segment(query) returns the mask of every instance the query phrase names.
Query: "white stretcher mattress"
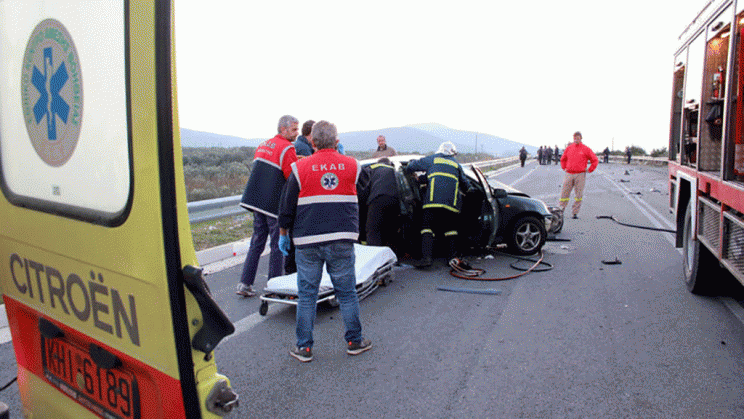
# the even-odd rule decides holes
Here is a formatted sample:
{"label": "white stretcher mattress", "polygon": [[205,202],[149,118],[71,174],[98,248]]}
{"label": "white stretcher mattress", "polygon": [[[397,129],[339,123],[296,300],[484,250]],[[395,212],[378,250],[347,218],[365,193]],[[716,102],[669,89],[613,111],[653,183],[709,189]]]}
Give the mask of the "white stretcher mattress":
{"label": "white stretcher mattress", "polygon": [[[355,256],[355,267],[357,287],[362,284],[374,279],[375,273],[382,267],[393,265],[397,260],[395,253],[388,247],[369,246],[358,244],[354,244]],[[297,282],[297,273],[271,278],[264,289],[265,293],[295,296],[298,294]],[[325,268],[324,268],[319,290],[319,295],[327,294],[333,291],[333,286],[330,277]]]}

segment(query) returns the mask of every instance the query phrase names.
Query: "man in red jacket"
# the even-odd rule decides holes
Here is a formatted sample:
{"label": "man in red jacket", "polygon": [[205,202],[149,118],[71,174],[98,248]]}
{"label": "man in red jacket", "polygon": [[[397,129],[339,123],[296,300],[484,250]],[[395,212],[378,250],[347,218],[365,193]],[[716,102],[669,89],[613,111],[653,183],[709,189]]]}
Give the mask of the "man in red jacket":
{"label": "man in red jacket", "polygon": [[[566,172],[560,198],[559,205],[563,211],[567,207],[570,196],[571,190],[574,189],[574,203],[572,208],[573,218],[577,220],[582,201],[585,184],[587,171],[590,173],[594,171],[598,164],[598,159],[594,152],[588,147],[582,143],[582,137],[581,133],[577,131],[573,136],[574,142],[567,146],[561,158],[561,167]],[[587,169],[587,164],[591,165]]]}

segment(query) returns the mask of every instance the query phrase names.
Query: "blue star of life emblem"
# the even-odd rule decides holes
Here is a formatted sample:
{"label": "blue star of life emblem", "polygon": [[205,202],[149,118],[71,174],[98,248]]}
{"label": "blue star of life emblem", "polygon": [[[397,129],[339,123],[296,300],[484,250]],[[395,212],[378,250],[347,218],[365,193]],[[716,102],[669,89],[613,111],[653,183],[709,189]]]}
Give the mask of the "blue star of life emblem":
{"label": "blue star of life emblem", "polygon": [[321,178],[321,185],[324,189],[328,190],[332,190],[336,188],[338,185],[338,178],[334,173],[330,172],[329,173],[325,173]]}
{"label": "blue star of life emblem", "polygon": [[62,23],[54,19],[46,19],[38,24],[30,35],[22,64],[21,89],[23,113],[28,134],[35,150],[41,159],[51,166],[62,166],[72,155],[77,144],[82,123],[83,100],[82,77],[78,53],[70,35]]}

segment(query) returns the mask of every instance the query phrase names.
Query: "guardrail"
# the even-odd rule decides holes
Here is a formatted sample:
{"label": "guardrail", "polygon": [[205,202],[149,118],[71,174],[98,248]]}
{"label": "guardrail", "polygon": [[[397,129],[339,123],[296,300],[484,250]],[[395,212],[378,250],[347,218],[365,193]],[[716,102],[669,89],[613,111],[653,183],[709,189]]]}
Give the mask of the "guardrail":
{"label": "guardrail", "polygon": [[[239,206],[241,195],[198,201],[188,203],[189,220],[191,224],[201,222],[210,221],[231,216],[242,215],[248,214],[246,210]],[[515,163],[519,161],[518,156],[498,159],[472,163],[473,166],[483,169],[492,167],[497,168],[505,166],[511,163]],[[633,156],[631,160],[632,163],[644,162],[646,164],[666,164],[667,159],[641,156]],[[625,156],[610,156],[609,159],[614,162],[626,162]],[[601,162],[603,156],[598,156]]]}

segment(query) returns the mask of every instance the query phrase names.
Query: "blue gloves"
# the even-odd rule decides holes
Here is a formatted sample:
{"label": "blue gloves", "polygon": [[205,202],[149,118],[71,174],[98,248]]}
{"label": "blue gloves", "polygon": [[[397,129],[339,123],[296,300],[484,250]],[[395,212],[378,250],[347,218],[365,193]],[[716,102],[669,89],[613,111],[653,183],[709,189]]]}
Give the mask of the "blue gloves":
{"label": "blue gloves", "polygon": [[278,244],[280,250],[284,256],[289,256],[290,242],[289,236],[287,235],[280,235]]}

